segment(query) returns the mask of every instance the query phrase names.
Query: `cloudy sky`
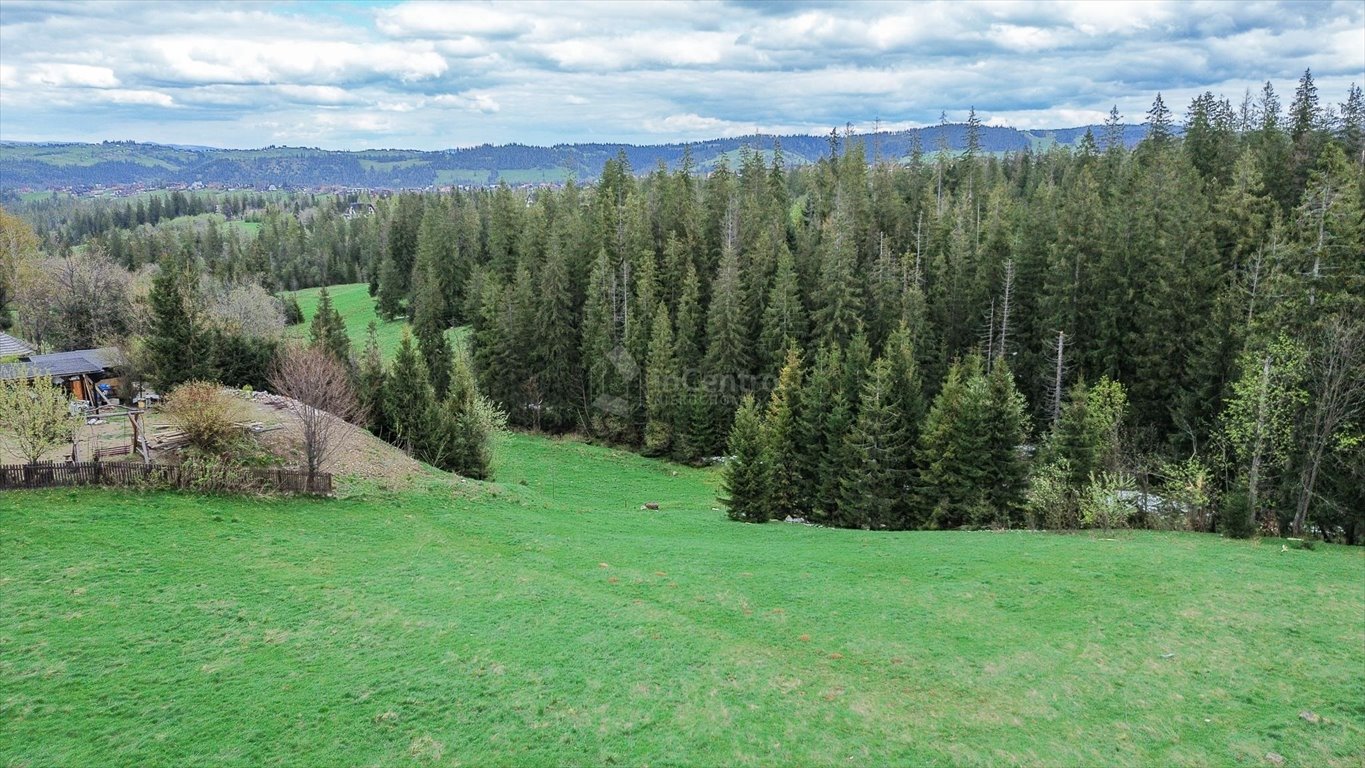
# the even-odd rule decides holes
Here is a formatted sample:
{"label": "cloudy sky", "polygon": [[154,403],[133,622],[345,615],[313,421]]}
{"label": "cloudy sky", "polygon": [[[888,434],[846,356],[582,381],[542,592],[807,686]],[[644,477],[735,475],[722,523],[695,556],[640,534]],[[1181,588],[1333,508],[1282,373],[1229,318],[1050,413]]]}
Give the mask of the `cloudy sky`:
{"label": "cloudy sky", "polygon": [[1297,78],[1311,66],[1324,103],[1340,103],[1352,82],[1365,84],[1365,2],[1335,2],[863,3],[849,2],[392,2],[154,3],[3,0],[0,4],[0,139],[91,141],[121,139],[232,147],[284,144],[343,149],[386,147],[433,149],[488,143],[606,141],[650,143],[764,132],[821,133],[850,122],[861,130],[935,123],[942,111],[958,122],[972,105],[987,122],[1025,127],[1062,127],[1099,122],[1112,104],[1136,123],[1159,90],[1179,115],[1194,95],[1208,89],[1240,102],[1246,88],[1271,80],[1287,106]]}

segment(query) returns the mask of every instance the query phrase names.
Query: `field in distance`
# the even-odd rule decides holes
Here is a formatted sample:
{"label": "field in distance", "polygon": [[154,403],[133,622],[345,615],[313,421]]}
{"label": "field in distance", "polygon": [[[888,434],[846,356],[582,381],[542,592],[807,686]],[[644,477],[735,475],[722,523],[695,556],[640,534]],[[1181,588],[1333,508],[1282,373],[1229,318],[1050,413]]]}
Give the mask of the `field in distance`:
{"label": "field in distance", "polygon": [[[368,285],[364,283],[327,286],[327,290],[334,306],[344,321],[354,354],[358,357],[363,352],[368,324],[373,321],[376,325],[376,335],[381,354],[386,362],[392,360],[400,342],[402,330],[409,325],[404,318],[387,321],[380,318],[376,312],[374,298],[368,294]],[[287,337],[302,340],[308,339],[309,324],[317,308],[321,288],[310,288],[294,292],[305,317],[304,323],[289,327],[286,333]],[[447,332],[453,343],[463,339],[469,328],[461,326]]]}
{"label": "field in distance", "polygon": [[1265,765],[1272,752],[1290,766],[1359,766],[1365,754],[1365,550],[1324,545],[1308,551],[1197,534],[883,533],[727,522],[715,501],[716,475],[567,440],[512,435],[499,444],[497,485],[424,477],[402,492],[369,485],[340,500],[250,500],[69,490],[0,496],[0,765],[778,765]]}

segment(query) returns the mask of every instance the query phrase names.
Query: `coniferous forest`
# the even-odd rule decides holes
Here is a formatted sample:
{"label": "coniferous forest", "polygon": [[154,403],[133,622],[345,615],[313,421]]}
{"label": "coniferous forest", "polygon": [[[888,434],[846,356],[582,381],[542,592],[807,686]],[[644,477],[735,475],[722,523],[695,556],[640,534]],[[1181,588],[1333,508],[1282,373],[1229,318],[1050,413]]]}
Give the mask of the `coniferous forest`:
{"label": "coniferous forest", "polygon": [[[216,210],[260,224],[250,236],[216,222],[174,227],[181,213],[100,207],[41,202],[16,206],[53,251],[84,244],[133,271],[164,261],[276,291],[367,280],[382,316],[409,318],[416,344],[404,348],[402,365],[424,371],[436,396],[471,391],[444,331],[471,326],[469,357],[478,390],[521,429],[577,433],[682,462],[724,462],[724,501],[733,518],[757,522],[790,517],[833,526],[883,528],[1175,526],[1242,536],[1261,530],[1312,532],[1358,544],[1365,536],[1365,109],[1359,87],[1332,105],[1305,74],[1286,107],[1269,85],[1236,104],[1205,93],[1178,116],[1158,97],[1145,118],[1146,135],[1129,150],[1119,116],[1072,148],[996,153],[983,152],[976,119],[968,122],[964,149],[918,145],[904,158],[883,157],[856,135],[832,134],[818,163],[789,167],[779,146],[744,149],[731,164],[702,174],[687,158],[674,170],[631,168],[623,155],[607,163],[596,181],[528,192],[505,187],[376,198],[374,216],[350,216],[350,201],[304,195],[223,197]],[[356,380],[382,382],[373,359]]]}

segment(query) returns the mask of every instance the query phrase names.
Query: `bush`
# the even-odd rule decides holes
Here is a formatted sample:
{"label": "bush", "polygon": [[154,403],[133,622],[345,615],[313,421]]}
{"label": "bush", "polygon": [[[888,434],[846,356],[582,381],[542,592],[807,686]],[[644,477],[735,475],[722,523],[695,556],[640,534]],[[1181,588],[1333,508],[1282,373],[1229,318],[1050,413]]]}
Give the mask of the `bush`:
{"label": "bush", "polygon": [[1218,531],[1227,538],[1249,538],[1255,533],[1255,529],[1249,524],[1248,513],[1249,500],[1246,491],[1240,488],[1226,494],[1218,512]]}
{"label": "bush", "polygon": [[1122,492],[1132,487],[1133,479],[1120,473],[1104,472],[1097,476],[1091,474],[1091,482],[1080,498],[1080,510],[1082,523],[1087,527],[1107,530],[1127,527],[1133,508],[1123,499]]}
{"label": "bush", "polygon": [[1183,515],[1188,530],[1209,531],[1213,521],[1210,511],[1216,499],[1212,471],[1196,457],[1191,457],[1182,462],[1164,462],[1161,466],[1159,473],[1165,482],[1163,492],[1166,497],[1171,500]]}
{"label": "bush", "polygon": [[244,415],[241,402],[221,388],[219,384],[201,381],[191,381],[178,386],[168,394],[161,409],[184,431],[193,447],[207,454],[222,454],[243,432],[238,424]]}
{"label": "bush", "polygon": [[291,293],[286,296],[281,298],[285,320],[285,325],[290,326],[300,324],[304,322],[305,318],[304,314],[298,302],[296,295]]}
{"label": "bush", "polygon": [[415,451],[419,458],[441,469],[454,472],[471,479],[486,480],[492,477],[492,452],[494,435],[506,430],[506,414],[480,395],[470,399],[449,397],[444,403],[433,403],[425,422],[425,432]]}
{"label": "bush", "polygon": [[1028,528],[1071,529],[1077,527],[1077,519],[1074,496],[1068,484],[1070,469],[1066,459],[1061,458],[1036,466],[1030,478],[1026,496],[1025,515]]}

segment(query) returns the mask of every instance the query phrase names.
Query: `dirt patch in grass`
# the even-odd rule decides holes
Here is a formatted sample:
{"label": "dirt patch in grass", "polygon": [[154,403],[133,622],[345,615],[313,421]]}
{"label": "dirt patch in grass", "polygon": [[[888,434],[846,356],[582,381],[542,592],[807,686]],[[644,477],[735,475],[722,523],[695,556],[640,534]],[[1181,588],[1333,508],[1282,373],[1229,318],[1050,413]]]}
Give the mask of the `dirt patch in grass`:
{"label": "dirt patch in grass", "polygon": [[[338,420],[339,428],[336,433],[341,445],[322,469],[340,478],[352,478],[401,484],[427,472],[424,465],[362,428]],[[291,464],[303,465],[303,437],[300,423],[280,406],[275,397],[262,393],[244,393],[243,398],[249,412],[248,419],[260,423],[264,430],[255,435],[258,442]]]}

